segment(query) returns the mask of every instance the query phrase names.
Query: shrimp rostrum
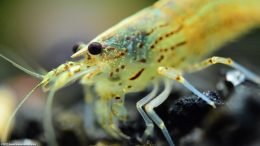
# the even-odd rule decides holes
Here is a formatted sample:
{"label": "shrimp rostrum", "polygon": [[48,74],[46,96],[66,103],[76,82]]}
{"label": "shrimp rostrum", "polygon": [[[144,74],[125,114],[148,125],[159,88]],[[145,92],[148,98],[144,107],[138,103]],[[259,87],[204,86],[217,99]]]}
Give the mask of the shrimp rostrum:
{"label": "shrimp rostrum", "polygon": [[[226,43],[233,40],[260,25],[260,17],[259,0],[250,0],[246,1],[240,0],[159,0],[158,2],[128,18],[103,33],[87,44],[82,43],[77,45],[74,49],[73,58],[82,58],[74,62],[68,62],[51,71],[45,75],[38,75],[43,81],[38,85],[43,87],[45,91],[49,91],[49,97],[47,101],[46,117],[50,111],[51,101],[56,91],[74,81],[79,80],[82,85],[87,87],[94,86],[94,89],[98,96],[94,104],[96,117],[101,126],[111,135],[116,138],[122,138],[129,139],[129,137],[119,130],[116,124],[117,120],[127,120],[127,111],[125,108],[125,95],[128,93],[141,91],[150,86],[154,87],[146,97],[137,97],[141,99],[136,104],[137,108],[144,120],[146,127],[143,135],[143,139],[153,134],[154,124],[160,128],[166,139],[169,145],[173,146],[174,143],[164,123],[154,109],[164,102],[170,94],[173,83],[180,83],[193,93],[213,107],[215,107],[214,101],[212,101],[184,78],[184,74],[195,72],[215,64],[222,64],[230,66],[244,74],[248,79],[259,84],[260,78],[236,62],[229,58],[219,57],[216,56],[203,60],[204,57],[210,54]],[[51,119],[49,115],[45,122],[45,133],[54,133],[51,126]],[[54,134],[46,134],[47,139],[55,145]],[[157,89],[160,83],[163,83],[164,88],[161,92]]]}

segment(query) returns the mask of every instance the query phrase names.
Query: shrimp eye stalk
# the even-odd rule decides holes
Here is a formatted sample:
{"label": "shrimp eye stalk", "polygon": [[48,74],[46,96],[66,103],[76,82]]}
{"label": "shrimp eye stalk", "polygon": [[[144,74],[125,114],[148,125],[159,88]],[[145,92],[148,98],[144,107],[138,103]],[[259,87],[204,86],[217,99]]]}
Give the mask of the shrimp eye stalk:
{"label": "shrimp eye stalk", "polygon": [[91,42],[93,43],[89,44],[88,48],[88,52],[92,55],[97,55],[102,53],[103,48],[101,44],[97,42]]}

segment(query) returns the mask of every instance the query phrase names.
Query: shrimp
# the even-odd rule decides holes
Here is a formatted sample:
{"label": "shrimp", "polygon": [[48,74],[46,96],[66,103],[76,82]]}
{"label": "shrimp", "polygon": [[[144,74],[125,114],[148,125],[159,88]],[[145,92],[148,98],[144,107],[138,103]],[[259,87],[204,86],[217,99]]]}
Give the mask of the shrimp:
{"label": "shrimp", "polygon": [[[51,122],[51,103],[55,93],[59,89],[77,80],[87,89],[92,86],[99,97],[93,103],[97,120],[107,133],[116,138],[122,138],[129,139],[130,137],[126,135],[115,125],[118,120],[124,121],[127,120],[127,111],[125,107],[125,95],[129,93],[141,91],[152,85],[152,91],[146,96],[140,99],[136,104],[137,109],[143,118],[146,126],[143,136],[144,141],[149,136],[153,134],[154,124],[160,128],[166,139],[169,145],[174,146],[174,143],[163,121],[153,109],[162,104],[168,97],[171,91],[173,81],[177,82],[181,84],[193,93],[213,107],[216,105],[205,95],[185,79],[184,74],[196,72],[215,64],[222,64],[230,66],[244,74],[248,79],[260,85],[260,78],[256,75],[230,58],[218,57],[213,57],[203,60],[201,60],[228,42],[233,40],[246,33],[251,29],[260,26],[260,17],[259,0],[249,0],[247,1],[239,0],[160,0],[153,5],[144,9],[114,26],[98,36],[87,44],[82,43],[77,45],[73,48],[74,52],[71,58],[79,58],[78,61],[65,63],[45,75],[40,75],[28,71],[1,55],[1,57],[12,63],[24,71],[43,80],[36,87],[42,86],[45,91],[49,91],[49,95],[47,100],[46,115],[44,125],[46,136],[51,145],[56,145],[55,140],[55,136]],[[160,83],[163,83],[164,87],[160,93],[158,89]],[[91,103],[93,96],[89,97]],[[30,92],[26,98],[32,93]]]}

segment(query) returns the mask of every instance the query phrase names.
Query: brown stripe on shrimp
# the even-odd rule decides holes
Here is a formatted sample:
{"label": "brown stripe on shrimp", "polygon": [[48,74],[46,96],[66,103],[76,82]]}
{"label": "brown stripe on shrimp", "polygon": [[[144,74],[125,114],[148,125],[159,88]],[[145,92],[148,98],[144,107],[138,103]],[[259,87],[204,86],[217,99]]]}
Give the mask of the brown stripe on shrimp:
{"label": "brown stripe on shrimp", "polygon": [[167,38],[174,35],[175,34],[179,32],[183,29],[183,25],[179,25],[177,28],[177,29],[174,30],[166,33],[166,34],[161,35],[163,36],[159,36],[159,38],[155,40],[153,44],[152,44],[150,48],[153,49],[155,48],[157,44],[166,38]]}
{"label": "brown stripe on shrimp", "polygon": [[137,72],[132,76],[128,79],[130,80],[134,80],[138,78],[139,76],[140,78],[140,76],[143,72],[145,69],[143,68]]}
{"label": "brown stripe on shrimp", "polygon": [[168,26],[168,23],[163,23],[165,24],[161,24],[153,28],[152,27],[150,31],[146,33],[148,37],[150,35],[158,29],[161,28]]}
{"label": "brown stripe on shrimp", "polygon": [[182,41],[170,47],[170,51],[171,49],[172,51],[178,48],[179,47],[183,46],[187,44],[187,41],[183,40],[185,41]]}
{"label": "brown stripe on shrimp", "polygon": [[183,29],[183,25],[182,24],[180,25],[179,26],[177,29],[167,33],[165,35],[166,38],[171,36],[179,32]]}

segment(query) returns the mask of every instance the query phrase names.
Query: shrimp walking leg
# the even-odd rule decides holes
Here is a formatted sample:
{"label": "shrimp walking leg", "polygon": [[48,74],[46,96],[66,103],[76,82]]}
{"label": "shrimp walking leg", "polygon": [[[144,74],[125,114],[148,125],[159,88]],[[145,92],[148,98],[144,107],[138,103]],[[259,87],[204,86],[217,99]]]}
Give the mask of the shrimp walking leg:
{"label": "shrimp walking leg", "polygon": [[99,99],[101,100],[97,100],[95,104],[95,112],[97,119],[97,120],[103,128],[108,133],[113,137],[115,138],[119,138],[118,134],[116,134],[114,130],[109,127],[111,125],[112,121],[112,119],[110,117],[110,106],[108,101],[106,100]]}
{"label": "shrimp walking leg", "polygon": [[155,84],[151,92],[146,96],[140,100],[136,103],[136,107],[138,111],[141,115],[145,122],[146,126],[146,127],[143,138],[144,139],[148,138],[146,137],[152,134],[154,126],[152,121],[144,111],[142,107],[155,97],[158,91],[158,84]]}
{"label": "shrimp walking leg", "polygon": [[98,121],[105,131],[115,138],[122,138],[129,139],[129,137],[119,130],[119,129],[116,125],[116,123],[117,117],[112,113],[111,102],[107,100],[103,99],[99,99],[101,100],[97,100],[95,104],[95,108],[96,116]]}
{"label": "shrimp walking leg", "polygon": [[209,99],[208,97],[203,94],[192,85],[185,79],[180,71],[173,68],[165,67],[159,67],[158,70],[159,74],[160,74],[167,77],[177,81],[183,85],[192,92],[200,98],[206,102],[210,105],[215,108],[215,106],[214,102]]}
{"label": "shrimp walking leg", "polygon": [[116,98],[112,99],[111,109],[110,116],[111,116],[113,121],[110,126],[111,130],[112,129],[121,137],[129,140],[131,138],[125,134],[119,129],[115,123],[119,120],[122,121],[126,121],[127,119],[127,115],[128,117],[127,111],[124,104],[125,100],[124,96],[120,97],[122,98]]}
{"label": "shrimp walking leg", "polygon": [[155,123],[162,131],[168,142],[170,146],[174,146],[174,144],[165,125],[161,118],[158,116],[154,110],[154,108],[158,106],[164,102],[168,97],[171,91],[171,85],[172,85],[169,80],[165,80],[164,83],[165,86],[163,91],[156,97],[152,100],[145,106],[145,110],[151,119],[151,120],[155,122]]}
{"label": "shrimp walking leg", "polygon": [[248,79],[258,84],[260,84],[260,77],[255,74],[244,67],[240,65],[231,59],[229,58],[219,57],[216,56],[209,58],[205,60],[200,63],[194,65],[186,69],[186,72],[195,72],[203,69],[213,65],[216,64],[222,64],[230,66],[244,74]]}

